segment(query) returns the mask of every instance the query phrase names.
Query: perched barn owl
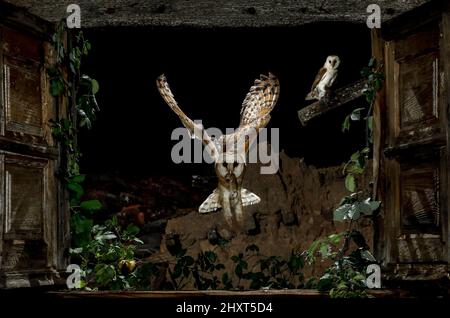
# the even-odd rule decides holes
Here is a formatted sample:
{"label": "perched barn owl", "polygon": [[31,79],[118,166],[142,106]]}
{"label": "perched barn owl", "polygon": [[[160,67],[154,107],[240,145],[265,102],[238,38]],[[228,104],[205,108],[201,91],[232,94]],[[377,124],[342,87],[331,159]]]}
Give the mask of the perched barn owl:
{"label": "perched barn owl", "polygon": [[307,100],[311,100],[315,99],[320,100],[326,95],[327,91],[332,85],[337,77],[338,71],[338,67],[340,63],[339,56],[332,55],[327,57],[325,63],[316,76],[313,84],[310,93],[308,93],[305,99]]}
{"label": "perched barn owl", "polygon": [[169,87],[164,74],[157,79],[157,87],[162,97],[169,106],[179,117],[181,121],[191,134],[202,141],[208,153],[214,161],[215,169],[218,179],[218,186],[199,207],[199,213],[207,213],[221,209],[228,224],[233,224],[233,215],[240,224],[243,219],[243,206],[260,203],[260,199],[257,195],[243,188],[242,184],[246,166],[246,154],[260,129],[266,126],[270,119],[270,113],[276,104],[279,94],[279,82],[275,76],[269,72],[269,76],[262,75],[254,83],[242,104],[240,126],[231,134],[223,135],[216,140],[212,140],[202,126],[193,122],[179,107]]}

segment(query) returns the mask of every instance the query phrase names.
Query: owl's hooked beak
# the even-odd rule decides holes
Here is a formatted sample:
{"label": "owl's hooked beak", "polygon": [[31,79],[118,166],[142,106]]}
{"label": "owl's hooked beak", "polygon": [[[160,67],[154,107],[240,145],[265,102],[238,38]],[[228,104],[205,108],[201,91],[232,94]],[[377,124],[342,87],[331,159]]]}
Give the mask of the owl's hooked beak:
{"label": "owl's hooked beak", "polygon": [[224,180],[228,183],[233,183],[231,182],[235,183],[236,181],[236,176],[231,172],[230,172],[226,174],[224,179],[226,179]]}

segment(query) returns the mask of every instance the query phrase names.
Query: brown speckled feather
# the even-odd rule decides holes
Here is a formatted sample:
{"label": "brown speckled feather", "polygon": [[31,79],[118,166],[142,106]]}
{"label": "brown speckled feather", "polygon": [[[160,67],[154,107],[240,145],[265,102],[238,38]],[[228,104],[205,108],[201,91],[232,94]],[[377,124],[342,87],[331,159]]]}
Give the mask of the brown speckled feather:
{"label": "brown speckled feather", "polygon": [[163,73],[156,81],[157,87],[162,97],[170,108],[176,113],[182,122],[185,127],[189,130],[190,134],[195,136],[198,139],[202,141],[206,148],[210,156],[215,160],[218,158],[218,151],[214,143],[210,137],[203,128],[202,126],[195,123],[180,109],[168,84],[166,78]]}
{"label": "brown speckled feather", "polygon": [[262,128],[262,126],[257,126],[263,122],[257,121],[271,112],[277,101],[280,88],[278,79],[273,74],[269,73],[269,76],[260,75],[260,79],[255,80],[254,84],[250,89],[243,102],[241,112],[240,128],[251,124],[254,128]]}
{"label": "brown speckled feather", "polygon": [[[246,96],[242,105],[240,125],[238,131],[238,135],[242,135],[247,133],[251,130],[254,130],[258,134],[259,130],[267,125],[270,119],[270,113],[273,109],[279,97],[280,87],[277,77],[270,73],[269,76],[260,75],[260,79],[255,80],[254,84],[250,89],[249,93]],[[251,139],[246,142],[245,151],[247,151],[256,137],[254,134]]]}
{"label": "brown speckled feather", "polygon": [[313,91],[318,84],[321,80],[325,74],[327,70],[325,67],[322,67],[318,72],[312,85],[311,91]]}

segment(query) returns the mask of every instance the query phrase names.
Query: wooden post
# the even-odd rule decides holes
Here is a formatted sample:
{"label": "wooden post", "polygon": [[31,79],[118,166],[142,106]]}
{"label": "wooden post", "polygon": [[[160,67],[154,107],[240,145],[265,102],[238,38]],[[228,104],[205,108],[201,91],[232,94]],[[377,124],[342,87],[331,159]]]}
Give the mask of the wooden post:
{"label": "wooden post", "polygon": [[[383,200],[384,196],[384,184],[383,175],[380,170],[384,169],[382,146],[384,138],[383,129],[386,104],[385,103],[385,81],[383,81],[382,89],[378,92],[374,103],[373,116],[373,177],[373,199]],[[372,247],[378,259],[381,259],[383,250],[385,249],[384,242],[383,220],[380,218],[374,221],[374,232],[373,245]],[[381,63],[385,64],[384,57],[384,40],[381,38],[380,29],[373,28],[371,34],[372,52],[372,56],[376,58],[377,64]],[[383,67],[382,71],[386,79],[386,75]]]}
{"label": "wooden post", "polygon": [[[447,149],[446,154],[446,181],[447,188],[450,184],[450,156],[448,153],[448,149],[450,149],[450,135],[449,137],[450,127],[449,121],[450,113],[450,57],[450,1],[447,0],[442,14],[441,27],[441,33],[442,35],[440,43],[440,59],[443,66],[444,76],[444,82],[441,86],[444,90],[443,94],[442,120],[445,120],[443,127],[447,128],[446,145]],[[444,240],[446,240],[446,250],[447,262],[450,263],[450,217],[449,213],[450,203],[450,196],[447,192],[447,197],[441,199],[445,200],[446,207],[443,220],[444,229],[443,234]]]}

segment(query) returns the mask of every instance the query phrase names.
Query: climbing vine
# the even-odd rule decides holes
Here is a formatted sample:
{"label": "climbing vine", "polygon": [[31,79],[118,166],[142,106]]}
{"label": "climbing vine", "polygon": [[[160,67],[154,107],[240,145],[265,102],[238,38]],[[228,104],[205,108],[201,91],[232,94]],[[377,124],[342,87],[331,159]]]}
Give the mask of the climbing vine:
{"label": "climbing vine", "polygon": [[[342,199],[339,205],[333,212],[333,221],[347,223],[347,229],[343,232],[331,235],[323,239],[314,241],[306,252],[306,258],[312,264],[318,254],[323,259],[331,260],[332,264],[318,281],[317,288],[323,291],[329,291],[331,297],[367,297],[365,279],[366,279],[365,270],[368,264],[376,263],[376,260],[370,252],[369,247],[362,233],[355,228],[355,223],[364,218],[371,218],[382,202],[373,200],[371,185],[363,184],[361,180],[366,171],[371,154],[370,147],[373,141],[373,118],[372,114],[377,92],[382,88],[383,75],[380,71],[381,67],[373,57],[369,63],[361,72],[362,77],[366,80],[366,87],[364,93],[367,105],[353,110],[345,119],[342,126],[342,132],[349,131],[352,121],[364,121],[364,127],[365,143],[363,148],[353,153],[343,169],[345,177],[345,187],[351,193]],[[349,253],[352,241],[357,248]]]}
{"label": "climbing vine", "polygon": [[62,150],[60,177],[68,191],[71,216],[70,220],[72,244],[70,252],[73,261],[81,266],[82,278],[77,288],[83,288],[128,289],[135,277],[133,273],[136,266],[134,255],[136,244],[142,243],[136,236],[140,229],[135,226],[131,225],[124,229],[119,226],[116,218],[112,218],[101,224],[95,224],[93,215],[104,208],[99,200],[83,200],[85,175],[81,174],[79,163],[81,154],[77,141],[77,135],[80,129],[85,128],[90,129],[100,109],[96,100],[96,95],[100,89],[97,81],[82,72],[83,59],[88,56],[92,45],[86,40],[82,31],[67,29],[64,20],[57,27],[52,39],[54,51],[54,64],[47,69],[50,82],[50,94],[59,101],[61,116],[56,120],[50,121],[54,138],[60,145]]}
{"label": "climbing vine", "polygon": [[47,69],[50,80],[50,94],[59,100],[60,105],[67,105],[67,115],[55,120],[50,121],[54,138],[63,148],[63,159],[60,177],[64,182],[69,192],[71,214],[72,239],[75,246],[81,246],[87,242],[93,223],[90,214],[102,208],[98,200],[81,201],[84,191],[82,184],[86,177],[80,173],[79,162],[81,155],[77,142],[77,136],[79,128],[84,127],[90,128],[99,108],[95,97],[100,87],[96,80],[82,73],[82,59],[88,55],[92,45],[85,39],[82,31],[67,30],[64,19],[58,25],[52,37],[52,42],[54,49],[54,64]]}

